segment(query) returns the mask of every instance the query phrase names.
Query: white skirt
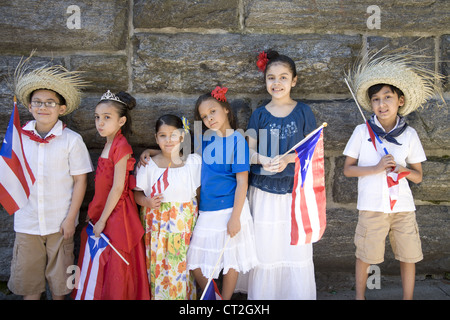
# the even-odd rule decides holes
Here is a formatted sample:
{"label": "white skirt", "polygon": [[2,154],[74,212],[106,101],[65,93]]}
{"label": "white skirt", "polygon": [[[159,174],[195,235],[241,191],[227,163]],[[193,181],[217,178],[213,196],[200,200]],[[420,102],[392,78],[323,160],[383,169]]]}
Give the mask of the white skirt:
{"label": "white skirt", "polygon": [[241,230],[227,242],[229,238],[227,231],[227,224],[232,212],[232,208],[214,211],[199,211],[199,216],[194,229],[187,254],[187,266],[188,270],[192,270],[200,268],[203,274],[206,278],[210,277],[225,245],[227,244],[220,261],[212,277],[218,279],[221,269],[225,275],[230,268],[242,273],[248,273],[257,263],[254,231],[252,218],[250,213],[248,200],[246,199],[240,216]]}
{"label": "white skirt", "polygon": [[236,291],[247,292],[249,300],[262,300],[267,299],[276,300],[293,299],[302,300],[316,300],[316,288],[314,272],[312,244],[302,245],[290,245],[291,217],[291,210],[292,194],[279,195],[266,192],[254,187],[250,186],[248,195],[255,228],[256,250],[259,264],[246,275],[240,274],[236,287]]}

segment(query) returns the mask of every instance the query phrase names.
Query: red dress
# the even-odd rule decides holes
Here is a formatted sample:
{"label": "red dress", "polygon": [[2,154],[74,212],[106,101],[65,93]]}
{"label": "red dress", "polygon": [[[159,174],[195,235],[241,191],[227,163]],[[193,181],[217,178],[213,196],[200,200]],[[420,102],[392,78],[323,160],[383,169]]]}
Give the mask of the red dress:
{"label": "red dress", "polygon": [[[105,254],[101,280],[97,279],[97,286],[101,288],[101,293],[94,299],[111,300],[143,300],[150,299],[149,285],[146,266],[145,249],[143,241],[144,230],[140,220],[132,189],[135,187],[135,178],[129,173],[134,169],[135,159],[131,156],[128,160],[124,191],[116,206],[109,217],[103,232],[109,239],[112,244],[130,264],[128,265],[110,248],[101,255]],[[88,209],[88,214],[94,226],[100,217],[113,184],[115,164],[125,156],[132,155],[133,150],[119,130],[114,139],[110,149],[108,159],[99,157],[95,179],[95,195]],[[88,237],[84,229],[81,238],[81,243],[79,263],[83,260],[82,254]]]}

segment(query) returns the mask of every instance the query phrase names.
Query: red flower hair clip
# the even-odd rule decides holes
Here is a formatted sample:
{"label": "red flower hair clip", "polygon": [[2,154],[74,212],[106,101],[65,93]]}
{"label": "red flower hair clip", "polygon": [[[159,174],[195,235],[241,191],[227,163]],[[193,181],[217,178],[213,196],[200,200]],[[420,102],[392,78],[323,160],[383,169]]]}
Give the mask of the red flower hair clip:
{"label": "red flower hair clip", "polygon": [[228,88],[226,87],[222,87],[218,86],[211,92],[211,96],[220,101],[226,102],[227,101],[225,95],[228,90]]}
{"label": "red flower hair clip", "polygon": [[265,71],[268,61],[269,61],[267,57],[267,53],[263,51],[258,55],[257,65],[260,71],[263,72]]}

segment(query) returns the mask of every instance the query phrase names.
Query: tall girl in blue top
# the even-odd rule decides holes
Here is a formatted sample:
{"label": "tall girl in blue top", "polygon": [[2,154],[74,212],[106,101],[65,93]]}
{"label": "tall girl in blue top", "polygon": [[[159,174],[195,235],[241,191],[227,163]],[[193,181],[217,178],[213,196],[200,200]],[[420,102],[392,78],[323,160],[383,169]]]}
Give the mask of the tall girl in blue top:
{"label": "tall girl in blue top", "polygon": [[[294,61],[290,58],[273,51],[261,52],[257,65],[263,71],[267,90],[272,98],[270,102],[256,109],[249,120],[248,129],[254,129],[258,135],[258,140],[249,136],[249,144],[252,162],[248,197],[255,228],[258,264],[249,274],[248,283],[248,299],[316,299],[316,291],[312,253],[312,245],[290,245],[292,191],[293,187],[296,152],[280,157],[308,134],[316,128],[315,118],[309,106],[291,99],[291,89],[297,84],[297,75]],[[245,288],[245,277],[239,281],[240,290]]]}
{"label": "tall girl in blue top", "polygon": [[223,270],[223,276],[222,296],[224,300],[230,299],[234,291],[239,272],[246,273],[257,264],[252,220],[246,195],[248,186],[248,172],[250,168],[248,144],[239,132],[235,131],[235,118],[225,95],[227,88],[217,87],[212,93],[200,96],[196,103],[195,116],[196,120],[202,120],[205,129],[202,143],[202,164],[199,215],[193,234],[187,257],[188,270],[193,270],[196,280],[203,290],[208,279],[211,275],[224,247],[224,252],[219,264],[212,277],[217,279],[221,270]]}

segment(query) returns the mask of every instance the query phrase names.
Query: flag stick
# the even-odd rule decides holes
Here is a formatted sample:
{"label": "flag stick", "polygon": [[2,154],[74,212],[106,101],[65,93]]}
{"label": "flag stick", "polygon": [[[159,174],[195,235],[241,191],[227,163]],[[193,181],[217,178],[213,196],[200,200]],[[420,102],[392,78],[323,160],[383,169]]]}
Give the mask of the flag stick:
{"label": "flag stick", "polygon": [[[360,106],[349,84],[346,78],[344,78],[344,80],[359,110],[361,114],[361,115],[366,123],[367,126],[369,126]],[[378,135],[374,132],[373,133],[377,140],[382,146],[385,153],[387,155],[389,154],[387,150],[384,146],[381,140]]]}
{"label": "flag stick", "polygon": [[[102,233],[100,233],[101,236],[111,247],[119,256],[128,266],[129,264],[129,263],[118,251],[111,243],[107,237]],[[93,228],[94,226],[89,220],[89,224],[92,225]]]}
{"label": "flag stick", "polygon": [[348,87],[351,94],[359,110],[361,115],[364,120],[365,123],[367,121],[359,104],[349,84],[346,78],[344,78],[344,80],[347,86]]}
{"label": "flag stick", "polygon": [[299,147],[301,145],[307,140],[309,136],[314,134],[321,129],[327,126],[328,125],[325,121],[323,124],[310,133],[303,139],[295,145],[289,150],[280,157],[280,159],[287,155],[288,154],[292,151]]}
{"label": "flag stick", "polygon": [[214,273],[218,266],[224,252],[231,238],[231,237],[228,236],[228,239],[225,244],[223,249],[222,250],[214,268],[211,274],[205,287],[201,297],[200,300],[203,300],[205,294],[207,290],[206,290],[211,282],[213,278]]}

